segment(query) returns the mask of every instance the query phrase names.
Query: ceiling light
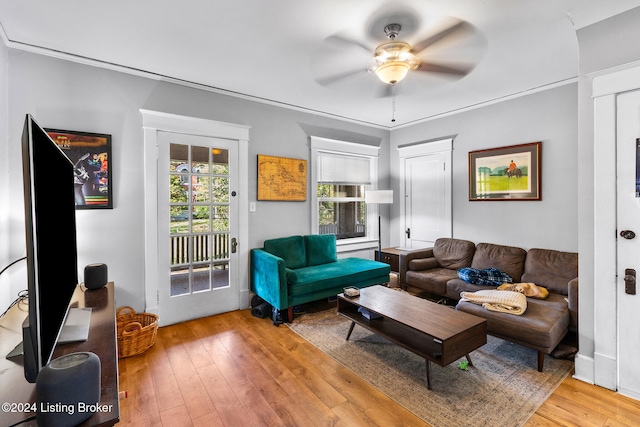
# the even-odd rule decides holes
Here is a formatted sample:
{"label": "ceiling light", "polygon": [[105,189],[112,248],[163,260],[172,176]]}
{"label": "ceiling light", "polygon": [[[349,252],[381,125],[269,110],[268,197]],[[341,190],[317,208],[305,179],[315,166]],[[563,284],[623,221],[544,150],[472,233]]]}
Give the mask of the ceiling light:
{"label": "ceiling light", "polygon": [[419,60],[415,57],[411,51],[411,46],[407,43],[395,40],[401,28],[399,24],[391,24],[384,28],[387,37],[392,41],[379,45],[376,49],[374,58],[368,71],[375,73],[382,82],[393,85],[404,79],[409,71],[418,68],[420,64]]}
{"label": "ceiling light", "polygon": [[374,71],[377,77],[383,82],[387,84],[394,84],[404,79],[406,76],[411,66],[407,62],[401,61],[388,61],[383,63],[376,67]]}

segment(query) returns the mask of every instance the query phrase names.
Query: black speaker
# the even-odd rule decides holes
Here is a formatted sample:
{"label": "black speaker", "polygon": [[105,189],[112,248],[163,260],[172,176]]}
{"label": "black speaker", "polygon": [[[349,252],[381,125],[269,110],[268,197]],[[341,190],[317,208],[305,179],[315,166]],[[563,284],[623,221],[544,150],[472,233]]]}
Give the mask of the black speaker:
{"label": "black speaker", "polygon": [[100,360],[96,354],[89,352],[81,352],[65,355],[55,359],[42,369],[38,375],[36,382],[36,398],[37,410],[36,417],[38,426],[54,426],[59,427],[74,426],[84,421],[96,412],[100,401],[101,387],[101,369]]}
{"label": "black speaker", "polygon": [[96,289],[103,287],[107,284],[108,280],[108,273],[106,264],[98,263],[86,265],[84,271],[84,282],[86,287],[91,290]]}

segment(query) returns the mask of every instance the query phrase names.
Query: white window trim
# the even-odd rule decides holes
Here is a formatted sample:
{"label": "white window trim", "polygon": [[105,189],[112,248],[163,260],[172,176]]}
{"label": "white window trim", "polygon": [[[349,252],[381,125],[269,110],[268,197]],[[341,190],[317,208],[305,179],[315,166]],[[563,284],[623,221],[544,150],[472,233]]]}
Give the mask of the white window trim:
{"label": "white window trim", "polygon": [[[347,155],[354,155],[371,157],[372,177],[371,190],[378,190],[378,169],[379,147],[368,145],[313,136],[310,137],[311,157],[311,227],[312,233],[319,233],[318,221],[317,172],[318,157],[320,152],[326,152]],[[337,252],[343,252],[366,249],[377,248],[378,236],[377,218],[379,211],[378,205],[367,205],[367,225],[366,236],[361,238],[342,239],[337,241]]]}

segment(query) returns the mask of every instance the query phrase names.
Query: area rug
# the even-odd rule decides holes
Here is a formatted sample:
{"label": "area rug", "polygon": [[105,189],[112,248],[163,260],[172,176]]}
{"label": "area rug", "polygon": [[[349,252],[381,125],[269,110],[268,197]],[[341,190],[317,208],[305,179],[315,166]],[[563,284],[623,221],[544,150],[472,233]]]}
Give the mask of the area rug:
{"label": "area rug", "polygon": [[287,324],[289,328],[429,424],[434,427],[465,426],[522,426],[571,371],[574,362],[546,357],[543,373],[537,372],[537,351],[488,335],[488,343],[470,354],[473,364],[467,371],[457,367],[465,358],[444,367],[431,362],[431,378],[432,390],[427,390],[425,360],[418,356],[356,325],[349,341],[345,340],[351,322],[336,313],[335,309],[299,315],[292,323]]}

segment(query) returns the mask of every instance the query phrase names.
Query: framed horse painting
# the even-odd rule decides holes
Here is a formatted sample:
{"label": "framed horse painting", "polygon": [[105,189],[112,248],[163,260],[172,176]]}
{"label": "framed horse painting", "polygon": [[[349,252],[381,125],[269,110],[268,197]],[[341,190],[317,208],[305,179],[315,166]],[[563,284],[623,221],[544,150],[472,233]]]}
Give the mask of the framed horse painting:
{"label": "framed horse painting", "polygon": [[523,144],[469,152],[469,201],[541,200],[541,141]]}

